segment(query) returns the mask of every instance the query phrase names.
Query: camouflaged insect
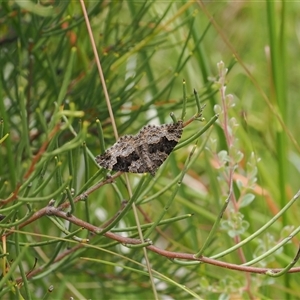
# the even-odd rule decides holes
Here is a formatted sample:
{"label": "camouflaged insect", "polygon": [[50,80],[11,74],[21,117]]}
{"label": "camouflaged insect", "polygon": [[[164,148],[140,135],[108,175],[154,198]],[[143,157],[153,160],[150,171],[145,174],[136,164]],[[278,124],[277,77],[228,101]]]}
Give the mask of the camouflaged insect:
{"label": "camouflaged insect", "polygon": [[137,173],[150,173],[154,176],[157,169],[167,158],[179,141],[181,137],[183,129],[183,121],[179,121],[174,124],[165,124],[158,126],[152,125],[148,125],[142,128],[136,136],[128,135],[122,137],[111,147],[103,154],[96,157],[96,162],[102,167],[110,170]]}

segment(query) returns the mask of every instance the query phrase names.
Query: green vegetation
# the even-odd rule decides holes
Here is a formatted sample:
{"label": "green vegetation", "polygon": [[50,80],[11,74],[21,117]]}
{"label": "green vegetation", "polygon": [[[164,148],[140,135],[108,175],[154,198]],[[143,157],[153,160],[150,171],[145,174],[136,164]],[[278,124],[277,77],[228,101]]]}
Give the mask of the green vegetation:
{"label": "green vegetation", "polygon": [[[164,299],[269,299],[300,299],[298,284],[299,217],[298,212],[300,150],[298,139],[299,114],[298,103],[298,3],[276,2],[127,1],[86,1],[87,18],[79,1],[18,1],[1,1],[0,8],[0,218],[1,239],[0,258],[0,299]],[[127,173],[104,170],[95,163],[95,157],[115,143],[117,136],[137,133],[146,124],[169,124],[183,118],[185,126],[180,142],[154,175]],[[89,34],[90,25],[94,41]]]}

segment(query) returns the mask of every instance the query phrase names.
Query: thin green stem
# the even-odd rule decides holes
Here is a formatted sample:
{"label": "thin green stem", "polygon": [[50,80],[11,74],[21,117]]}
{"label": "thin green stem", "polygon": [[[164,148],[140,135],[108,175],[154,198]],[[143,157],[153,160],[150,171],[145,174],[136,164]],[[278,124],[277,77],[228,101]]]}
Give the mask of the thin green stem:
{"label": "thin green stem", "polygon": [[18,196],[18,200],[20,201],[31,202],[40,202],[49,200],[53,198],[55,198],[62,193],[67,186],[68,186],[71,179],[70,177],[69,180],[69,181],[64,182],[58,189],[51,194],[46,195],[48,196],[40,197],[24,197]]}
{"label": "thin green stem", "polygon": [[178,192],[181,185],[183,179],[187,171],[190,164],[189,164],[194,153],[196,148],[196,144],[193,148],[186,161],[183,169],[178,179],[177,184],[173,191],[171,196],[167,201],[162,212],[160,213],[151,227],[145,232],[144,237],[144,238],[148,238],[157,226],[164,216],[169,209],[169,208],[172,204]]}
{"label": "thin green stem", "polygon": [[105,144],[103,131],[101,123],[99,119],[97,119],[96,122],[97,127],[99,136],[100,144],[100,152],[102,155],[105,151]]}
{"label": "thin green stem", "polygon": [[209,258],[216,259],[217,259],[226,255],[232,252],[245,245],[256,237],[258,236],[267,229],[287,211],[295,202],[299,197],[300,195],[300,190],[299,190],[292,199],[288,202],[284,208],[280,210],[277,214],[264,225],[260,228],[253,234],[239,243],[232,247],[218,254],[214,255]]}
{"label": "thin green stem", "polygon": [[[85,173],[85,177],[84,181],[87,182],[89,178],[89,169],[88,156],[86,144],[84,141],[82,148],[83,147],[84,166]],[[89,222],[90,222],[89,203],[89,199],[90,198],[86,197],[84,202],[85,206],[85,211],[86,221]]]}
{"label": "thin green stem", "polygon": [[247,262],[248,263],[242,264],[245,266],[249,266],[254,264],[266,258],[270,255],[275,252],[286,244],[290,242],[292,238],[296,236],[300,231],[300,226],[293,231],[293,232],[289,234],[289,236],[281,240],[282,241],[261,255],[252,260]]}
{"label": "thin green stem", "polygon": [[230,201],[230,195],[231,197],[230,193],[225,201],[223,206],[217,218],[214,223],[214,224],[207,237],[203,245],[199,251],[193,256],[196,258],[198,258],[202,256],[205,250],[210,244],[216,233],[219,227],[219,225],[223,217],[225,211]]}
{"label": "thin green stem", "polygon": [[186,86],[186,82],[187,81],[183,80],[183,98],[182,111],[181,120],[185,121],[184,120],[186,115],[186,111],[187,95]]}
{"label": "thin green stem", "polygon": [[[172,224],[172,223],[192,217],[192,215],[190,214],[187,214],[183,215],[167,219],[163,220],[157,224],[159,226],[167,224]],[[115,228],[110,231],[112,232],[128,232],[135,231],[137,230],[137,226],[129,226],[131,227]],[[153,225],[153,221],[152,223],[143,224],[141,225],[141,229],[146,229],[152,226]]]}
{"label": "thin green stem", "polygon": [[197,115],[200,115],[202,111],[202,110],[199,97],[198,93],[194,88],[194,95],[197,108]]}
{"label": "thin green stem", "polygon": [[72,195],[69,187],[68,186],[65,190],[67,198],[68,198],[70,205],[71,209],[70,209],[69,213],[72,214],[75,212],[75,205],[73,200],[73,196]]}
{"label": "thin green stem", "polygon": [[269,275],[271,277],[279,277],[287,273],[298,261],[300,257],[300,248],[299,248],[295,257],[288,265],[279,272],[275,273],[277,272],[270,271],[272,270],[266,272],[266,275]]}
{"label": "thin green stem", "polygon": [[[128,211],[132,206],[132,205],[136,200],[142,190],[149,180],[151,180],[151,178],[149,175],[146,181],[145,180],[147,176],[143,176],[139,182],[133,194],[123,210],[121,210],[120,214],[106,227],[101,231],[101,234],[103,234],[110,230],[112,228],[126,215]],[[145,185],[144,183],[145,181]]]}
{"label": "thin green stem", "polygon": [[186,146],[194,141],[198,138],[205,132],[210,128],[210,126],[214,124],[218,118],[218,115],[214,115],[206,125],[193,135],[185,140],[181,142],[175,147],[173,151],[175,151],[181,148]]}
{"label": "thin green stem", "polygon": [[[31,193],[31,197],[34,197],[48,185],[50,181],[58,171],[58,167],[59,169],[61,166],[61,162],[57,162],[57,163],[54,168],[46,179],[47,180],[44,180],[42,184],[39,185],[37,189],[32,192],[34,193]],[[25,195],[24,197],[26,197]]]}
{"label": "thin green stem", "polygon": [[64,99],[65,99],[68,87],[70,83],[73,66],[76,52],[77,52],[76,48],[72,48],[70,52],[70,55],[67,67],[63,79],[60,91],[57,100],[57,104],[53,113],[53,117],[49,125],[48,124],[48,128],[52,129],[57,122],[58,121],[57,119],[58,113],[60,109]]}
{"label": "thin green stem", "polygon": [[10,281],[10,279],[13,275],[16,270],[22,262],[23,258],[27,252],[29,247],[28,245],[27,245],[23,247],[18,256],[16,256],[14,261],[8,270],[8,272],[3,276],[2,277],[0,281],[0,290],[2,290],[6,284],[6,283]]}
{"label": "thin green stem", "polygon": [[[26,299],[32,299],[31,296],[31,295],[28,282],[24,268],[23,264],[21,262],[18,266],[20,270],[21,276],[23,280],[22,281],[24,285],[25,289]],[[20,252],[19,234],[17,231],[15,234],[15,246],[17,257],[20,255],[21,251]],[[28,247],[28,245],[25,246]]]}

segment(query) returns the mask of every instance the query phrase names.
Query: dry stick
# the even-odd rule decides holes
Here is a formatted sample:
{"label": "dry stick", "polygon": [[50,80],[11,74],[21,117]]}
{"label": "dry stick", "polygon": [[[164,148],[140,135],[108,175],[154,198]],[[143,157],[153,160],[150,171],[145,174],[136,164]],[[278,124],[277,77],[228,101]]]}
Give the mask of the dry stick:
{"label": "dry stick", "polygon": [[[83,193],[77,196],[73,199],[73,205],[77,202],[81,201],[94,191],[103,186],[106,184],[112,183],[116,178],[120,176],[123,172],[118,172],[104,181],[99,182]],[[42,217],[46,215],[47,215],[47,208],[52,205],[54,204],[53,200],[50,200],[49,205],[41,209],[36,212],[28,219],[18,226],[20,230],[22,228]],[[70,207],[70,203],[69,202],[65,202],[58,206],[57,209],[62,210],[64,210]],[[3,235],[7,236],[11,235],[14,231],[14,229],[12,229],[8,231]]]}
{"label": "dry stick", "polygon": [[106,103],[110,117],[114,133],[116,139],[118,139],[118,133],[113,113],[112,108],[110,104],[110,101],[106,85],[105,80],[100,61],[94,39],[92,30],[89,21],[85,5],[83,0],[80,0],[80,2],[85,20],[85,21],[89,35],[91,42],[97,67],[103,90],[106,102]]}
{"label": "dry stick", "polygon": [[[153,245],[150,245],[145,248],[151,251],[170,259],[179,259],[198,262],[212,265],[223,268],[250,273],[263,274],[267,274],[267,276],[271,272],[273,276],[277,273],[281,272],[283,269],[275,268],[277,269],[260,268],[234,264],[220,261],[210,258],[202,256],[197,259],[193,254],[178,252],[169,251],[161,249]],[[57,208],[52,206],[48,206],[41,210],[41,215],[56,216],[66,220],[97,234],[101,233],[102,228],[97,227],[74,216],[64,212]],[[142,242],[139,239],[124,237],[111,232],[107,232],[103,235],[108,238],[119,242],[123,244],[139,245]],[[83,247],[86,244],[79,244],[71,249],[69,249],[59,255],[53,262],[54,263],[61,261],[65,257],[69,254]],[[28,279],[39,273],[43,270],[42,266],[29,273],[28,275]],[[287,273],[293,273],[300,272],[300,267],[296,267],[290,269]],[[21,278],[16,280],[21,283],[22,279]]]}
{"label": "dry stick", "polygon": [[[98,54],[96,46],[94,40],[93,33],[91,29],[89,21],[84,2],[83,0],[80,0],[81,5],[85,20],[85,21],[90,38],[92,46],[97,67],[101,81],[104,93],[107,106],[109,113],[115,136],[116,140],[118,140],[118,133],[110,101],[105,81],[103,72]],[[158,297],[154,282],[153,274],[152,273],[150,263],[148,257],[146,248],[143,248],[144,255],[149,275],[150,278],[155,299],[158,299]],[[133,203],[132,206],[137,226],[140,239],[143,244],[144,241],[139,220],[138,215],[137,209],[135,203]],[[130,197],[132,197],[132,192],[128,176],[125,172],[125,177],[128,190]]]}
{"label": "dry stick", "polygon": [[[170,259],[179,259],[205,263],[229,269],[251,273],[265,274],[275,276],[280,272],[293,273],[300,272],[300,267],[292,268],[286,272],[287,269],[272,269],[251,267],[244,265],[237,265],[219,261],[212,258],[208,258],[203,256],[197,257],[193,254],[173,252],[164,250],[152,245],[147,247],[147,249]],[[20,228],[44,216],[49,216],[53,215],[67,220],[70,222],[97,234],[101,234],[103,228],[98,227],[77,218],[62,211],[62,206],[56,208],[50,205],[41,209],[32,217],[21,225],[18,227]],[[103,235],[108,238],[119,242],[125,245],[140,245],[141,241],[138,239],[122,237],[111,232],[107,232]],[[84,246],[84,244],[80,244],[64,252],[57,257],[53,262],[58,262],[71,252],[73,252]],[[31,272],[27,277],[30,278],[43,270],[43,266]],[[4,237],[13,233],[15,229],[11,229],[10,232],[3,236]],[[83,194],[77,197],[76,201],[78,201],[86,194]],[[111,178],[104,182],[101,182],[101,186],[113,179]],[[122,172],[118,172],[116,175],[120,176]],[[22,279],[21,278],[16,281],[21,283]],[[299,196],[298,192],[294,197],[294,198]],[[91,187],[90,191],[95,189]],[[295,261],[298,257],[296,254]]]}

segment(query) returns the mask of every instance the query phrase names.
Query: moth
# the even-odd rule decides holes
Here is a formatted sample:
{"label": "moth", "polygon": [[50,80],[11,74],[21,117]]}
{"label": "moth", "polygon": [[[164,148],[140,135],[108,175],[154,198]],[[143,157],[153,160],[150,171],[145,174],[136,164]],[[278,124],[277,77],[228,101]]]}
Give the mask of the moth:
{"label": "moth", "polygon": [[149,173],[154,176],[157,169],[167,158],[179,141],[182,135],[183,127],[183,121],[178,121],[177,123],[171,124],[164,124],[159,126],[153,125],[148,125],[142,128],[140,132],[136,135],[127,135],[120,138],[115,144],[105,151],[105,153],[96,157],[96,162],[102,167],[110,170],[137,173]]}

